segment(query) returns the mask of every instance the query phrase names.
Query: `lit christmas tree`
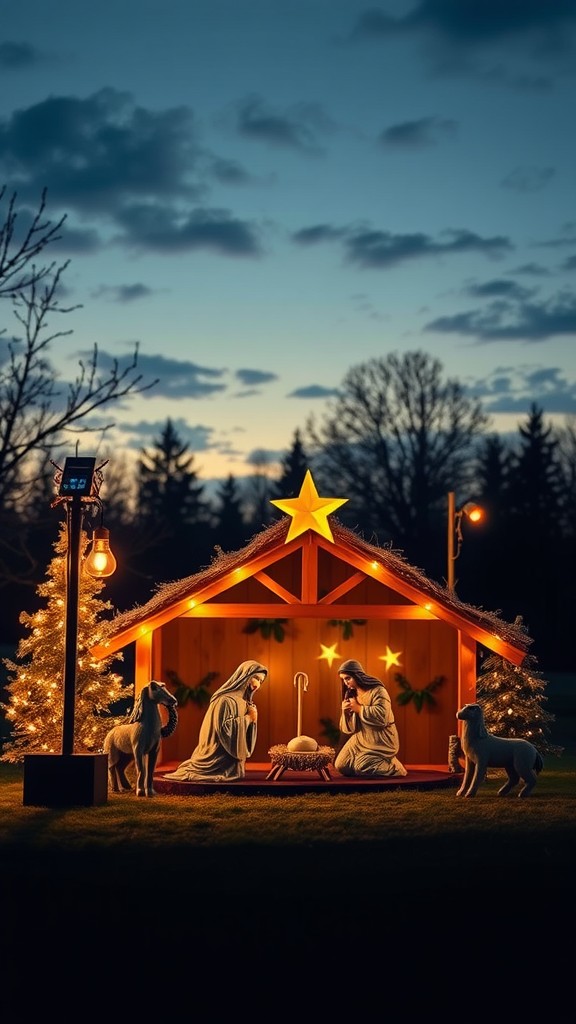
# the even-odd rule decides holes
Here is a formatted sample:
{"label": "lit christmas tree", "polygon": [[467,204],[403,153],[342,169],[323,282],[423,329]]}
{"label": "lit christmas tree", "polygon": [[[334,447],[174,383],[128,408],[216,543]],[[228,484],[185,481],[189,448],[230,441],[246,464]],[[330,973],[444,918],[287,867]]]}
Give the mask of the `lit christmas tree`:
{"label": "lit christmas tree", "polygon": [[[531,741],[541,754],[561,755],[564,748],[550,742],[550,732],[555,716],[543,708],[547,698],[544,693],[547,683],[537,668],[537,659],[531,655],[527,655],[522,666],[515,666],[502,657],[493,654],[486,657],[482,672],[477,681],[477,702],[482,706],[486,727],[489,732],[497,736],[522,738]],[[516,625],[522,625],[522,618],[516,618]]]}
{"label": "lit christmas tree", "polygon": [[[56,555],[48,565],[46,581],[37,586],[36,594],[47,599],[45,607],[32,614],[22,612],[19,619],[29,632],[19,643],[16,654],[17,662],[3,659],[8,672],[7,703],[0,704],[11,727],[11,737],[5,742],[0,761],[19,762],[28,753],[61,753],[63,722],[63,677],[65,658],[67,524],[61,524],[59,540],[53,545]],[[106,582],[81,571],[79,575],[77,660],[74,743],[76,753],[98,752],[109,729],[125,720],[126,701],[133,701],[133,687],[124,684],[123,677],[109,670],[114,657],[98,660],[90,656],[89,648],[105,639],[109,619],[102,617],[114,607],[98,597]],[[84,554],[90,541],[82,531],[79,550]],[[118,716],[112,715],[111,707],[122,701]]]}

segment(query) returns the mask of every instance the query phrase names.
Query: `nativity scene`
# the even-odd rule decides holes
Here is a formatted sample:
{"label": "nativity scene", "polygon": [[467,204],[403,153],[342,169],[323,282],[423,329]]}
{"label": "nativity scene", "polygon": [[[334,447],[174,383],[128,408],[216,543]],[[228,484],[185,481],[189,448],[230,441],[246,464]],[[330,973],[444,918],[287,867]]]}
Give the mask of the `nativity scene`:
{"label": "nativity scene", "polygon": [[[198,775],[208,763],[216,767],[205,783],[228,783],[235,791],[255,772],[272,787],[301,783],[293,766],[307,765],[306,754],[315,771],[304,771],[306,785],[313,787],[358,783],[360,778],[334,770],[348,736],[341,728],[344,711],[340,665],[355,665],[388,696],[378,703],[388,717],[384,774],[367,779],[373,784],[422,782],[431,776],[452,785],[455,777],[448,772],[448,751],[459,707],[475,702],[478,656],[480,646],[520,666],[532,641],[520,625],[505,622],[497,615],[461,602],[452,590],[435,582],[393,550],[370,543],[339,522],[335,514],[347,499],[320,496],[308,469],[298,497],[271,502],[286,516],[261,530],[239,551],[218,553],[210,565],[192,576],[161,585],[149,602],[114,617],[105,641],[91,650],[99,659],[133,647],[136,696],[151,679],[164,680],[179,700],[178,729],[162,740],[154,786],[160,792],[206,791]],[[223,768],[213,746],[215,724],[204,726],[205,717],[243,662],[259,666],[264,684],[256,693],[257,727],[245,731],[240,762]],[[286,765],[278,752],[303,736],[313,747],[292,750]],[[366,716],[371,697],[356,696],[352,708],[355,717]],[[178,768],[188,763],[190,779],[178,779]],[[306,677],[306,695],[295,680]],[[205,740],[213,745],[199,757]]]}

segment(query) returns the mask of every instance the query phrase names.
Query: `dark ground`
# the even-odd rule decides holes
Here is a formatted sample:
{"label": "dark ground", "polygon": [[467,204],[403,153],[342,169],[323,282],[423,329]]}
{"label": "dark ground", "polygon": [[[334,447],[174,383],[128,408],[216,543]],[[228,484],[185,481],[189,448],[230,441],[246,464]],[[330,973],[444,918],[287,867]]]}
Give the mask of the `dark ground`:
{"label": "dark ground", "polygon": [[[218,1024],[239,1018],[255,1022],[375,1020],[405,1024],[439,1020],[447,1024],[531,1024],[546,1015],[559,1024],[573,1020],[576,1010],[576,825],[560,849],[556,839],[539,836],[521,847],[506,837],[494,836],[494,858],[478,857],[472,836],[418,839],[418,845],[386,841],[273,849],[250,846],[222,849],[191,847],[156,852],[153,860],[127,836],[121,848],[95,856],[89,849],[46,856],[29,844],[1,862],[0,944],[1,1002],[3,1013],[62,1020],[115,1021],[202,1019]],[[560,715],[552,739],[576,753],[576,717],[570,697],[560,692],[549,701],[549,710]]]}
{"label": "dark ground", "polygon": [[[361,1020],[375,1012],[384,1021],[392,1012],[405,1022],[420,1019],[421,1015],[460,1019],[462,998],[466,1004],[465,1020],[518,1020],[521,1007],[534,1009],[544,993],[556,1021],[568,1021],[574,1008],[575,920],[574,859],[576,844],[572,843],[559,870],[556,856],[553,876],[546,873],[546,849],[520,850],[499,842],[497,862],[479,863],[451,837],[445,842],[419,840],[417,857],[395,844],[269,851],[177,849],[150,864],[145,851],[133,851],[128,841],[124,855],[94,861],[88,852],[41,859],[30,850],[19,858],[12,891],[3,901],[2,965],[8,1006],[30,1008],[37,996],[46,1014],[71,1017],[128,1013],[133,1020],[152,1013],[196,1018],[203,1005],[218,1023],[236,1015],[252,1020],[343,1016],[354,1010]],[[65,1010],[70,990],[78,993]],[[497,1012],[487,1011],[495,999]]]}

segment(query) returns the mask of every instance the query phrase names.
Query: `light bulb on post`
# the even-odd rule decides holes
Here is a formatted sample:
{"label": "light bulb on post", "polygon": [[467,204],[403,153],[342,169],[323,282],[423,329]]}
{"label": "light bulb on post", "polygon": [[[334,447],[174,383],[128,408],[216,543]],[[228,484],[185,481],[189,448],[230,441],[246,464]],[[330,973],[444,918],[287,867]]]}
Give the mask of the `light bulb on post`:
{"label": "light bulb on post", "polygon": [[94,529],[92,543],[92,548],[90,553],[85,562],[85,568],[89,575],[96,578],[105,578],[111,576],[115,571],[117,564],[116,560],[109,546],[109,530],[102,526]]}
{"label": "light bulb on post", "polygon": [[460,509],[455,508],[455,493],[451,490],[448,494],[448,543],[447,547],[448,553],[447,582],[448,589],[453,592],[455,591],[454,563],[459,556],[463,541],[462,524],[463,516],[473,524],[477,525],[485,520],[485,512],[483,508],[472,501],[468,501]]}
{"label": "light bulb on post", "polygon": [[484,509],[475,503],[471,501],[465,504],[460,511],[469,519],[469,521],[475,524],[482,522],[485,517]]}

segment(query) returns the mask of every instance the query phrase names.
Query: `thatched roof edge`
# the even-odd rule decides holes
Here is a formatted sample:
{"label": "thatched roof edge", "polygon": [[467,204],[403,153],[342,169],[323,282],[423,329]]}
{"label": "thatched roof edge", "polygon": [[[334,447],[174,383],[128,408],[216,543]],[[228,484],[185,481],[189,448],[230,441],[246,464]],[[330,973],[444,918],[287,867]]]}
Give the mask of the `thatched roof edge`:
{"label": "thatched roof edge", "polygon": [[[427,596],[478,626],[508,642],[520,650],[527,651],[533,642],[519,619],[514,623],[505,622],[499,613],[485,610],[463,602],[446,587],[432,580],[420,569],[410,564],[400,551],[364,540],[360,535],[339,522],[335,517],[331,517],[330,524],[334,541],[363,557],[381,562],[389,571]],[[188,577],[157,585],[156,591],[147,602],[117,614],[110,622],[110,636],[114,636],[163,611],[197,590],[210,585],[237,567],[248,563],[253,559],[279,547],[285,543],[290,521],[284,518],[258,531],[240,550],[228,552],[218,549],[211,563]]]}

